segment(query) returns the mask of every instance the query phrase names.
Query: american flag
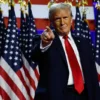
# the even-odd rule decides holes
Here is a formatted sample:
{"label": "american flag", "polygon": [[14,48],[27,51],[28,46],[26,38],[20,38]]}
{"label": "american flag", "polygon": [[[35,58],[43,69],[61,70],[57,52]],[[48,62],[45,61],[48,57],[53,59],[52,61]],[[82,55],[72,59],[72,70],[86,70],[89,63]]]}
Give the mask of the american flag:
{"label": "american flag", "polygon": [[[39,83],[36,81],[34,81],[34,79],[37,80],[34,77],[34,75],[38,75],[37,74],[34,70],[30,70],[33,69],[28,67],[31,65],[28,65],[27,60],[25,63],[25,58],[24,60],[24,65],[23,65],[22,55],[20,46],[19,45],[19,37],[18,30],[16,24],[16,19],[14,9],[14,8],[11,4],[11,10],[9,12],[9,19],[7,31],[5,42],[4,48],[3,51],[3,55],[1,56],[0,63],[0,99],[3,100],[33,100],[34,98],[34,97],[36,86],[37,85],[36,82]],[[23,66],[25,65],[26,64],[26,66]],[[34,66],[36,65],[35,63]],[[26,67],[27,66],[27,69]]]}
{"label": "american flag", "polygon": [[89,25],[87,20],[86,17],[86,13],[84,12],[82,17],[81,28],[81,35],[84,39],[85,38],[89,40],[89,43],[91,47],[93,54],[94,56],[94,45],[92,41],[91,34],[89,29]]}
{"label": "american flag", "polygon": [[16,24],[16,19],[14,9],[14,8],[11,4],[11,10],[9,12],[9,19],[7,31],[5,42],[3,53],[3,54],[0,60],[0,84],[1,92],[0,90],[2,100],[4,99],[5,100],[29,100],[29,96],[27,95],[28,93],[25,80],[25,76],[23,71],[24,71],[22,66],[24,65],[22,65],[21,52],[19,46],[19,42],[18,38],[19,38],[18,32]]}
{"label": "american flag", "polygon": [[98,74],[99,80],[100,83],[100,9],[97,9],[97,17],[96,30],[96,39],[95,52],[95,61]]}
{"label": "american flag", "polygon": [[[25,43],[25,45],[23,45],[24,48],[23,53],[23,57],[22,55],[24,66],[24,70],[26,74],[27,80],[28,78],[27,84],[29,81],[30,85],[29,90],[30,90],[30,94],[33,100],[35,96],[35,92],[37,87],[40,74],[39,73],[38,64],[36,64],[36,63],[32,61],[31,56],[32,51],[34,43],[34,38],[37,31],[36,28],[32,14],[33,13],[29,10],[31,10],[30,1],[28,4],[29,9],[28,13],[29,11],[29,15],[26,16],[26,23],[28,24],[25,24],[24,18],[22,22],[23,22],[22,25],[26,25],[28,26],[23,26],[23,28],[21,28],[21,32],[24,32],[20,34],[23,34],[23,38],[22,38]],[[27,27],[27,29],[24,28]]]}
{"label": "american flag", "polygon": [[82,36],[81,35],[81,16],[78,4],[76,7],[76,11],[75,22],[75,34],[74,35],[78,37]]}

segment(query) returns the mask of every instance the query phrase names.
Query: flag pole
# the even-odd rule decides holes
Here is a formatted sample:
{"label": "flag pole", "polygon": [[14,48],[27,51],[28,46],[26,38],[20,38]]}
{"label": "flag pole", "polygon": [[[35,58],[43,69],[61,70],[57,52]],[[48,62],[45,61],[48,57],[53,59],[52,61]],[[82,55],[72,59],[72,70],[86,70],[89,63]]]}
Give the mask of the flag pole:
{"label": "flag pole", "polygon": [[100,9],[100,1],[98,0],[95,6],[97,9]]}
{"label": "flag pole", "polygon": [[50,0],[50,2],[48,2],[48,8],[52,7],[50,6],[54,4],[55,4],[54,0]]}
{"label": "flag pole", "polygon": [[65,2],[63,2],[69,4],[72,8],[72,2],[68,1],[70,0],[65,0]]}
{"label": "flag pole", "polygon": [[83,10],[82,8],[82,12],[85,13],[86,13],[85,6],[85,5],[89,5],[88,4],[87,0],[82,0],[81,2]]}

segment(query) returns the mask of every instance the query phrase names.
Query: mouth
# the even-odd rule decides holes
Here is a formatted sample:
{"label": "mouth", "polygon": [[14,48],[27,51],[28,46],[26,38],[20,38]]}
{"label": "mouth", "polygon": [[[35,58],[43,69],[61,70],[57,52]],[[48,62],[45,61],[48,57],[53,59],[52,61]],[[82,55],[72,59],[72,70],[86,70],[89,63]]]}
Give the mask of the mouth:
{"label": "mouth", "polygon": [[59,28],[62,30],[63,30],[67,28],[68,27],[63,26]]}
{"label": "mouth", "polygon": [[67,26],[65,25],[60,26],[61,29],[67,28]]}

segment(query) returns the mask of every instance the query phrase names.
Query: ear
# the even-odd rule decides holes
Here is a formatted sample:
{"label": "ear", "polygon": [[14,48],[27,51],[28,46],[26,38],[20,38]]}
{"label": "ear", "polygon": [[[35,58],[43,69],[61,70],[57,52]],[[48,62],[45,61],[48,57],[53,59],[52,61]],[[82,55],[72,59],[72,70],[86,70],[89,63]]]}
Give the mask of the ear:
{"label": "ear", "polygon": [[73,19],[71,19],[71,25],[73,23]]}

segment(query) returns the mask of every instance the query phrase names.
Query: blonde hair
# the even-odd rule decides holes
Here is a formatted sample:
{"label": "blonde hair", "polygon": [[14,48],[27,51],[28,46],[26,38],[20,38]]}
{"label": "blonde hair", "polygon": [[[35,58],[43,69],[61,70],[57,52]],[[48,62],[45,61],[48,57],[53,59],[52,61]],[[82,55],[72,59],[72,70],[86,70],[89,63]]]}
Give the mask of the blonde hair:
{"label": "blonde hair", "polygon": [[59,3],[51,5],[50,9],[49,10],[49,18],[51,21],[52,17],[53,13],[54,14],[56,10],[63,9],[68,9],[72,17],[73,15],[72,14],[71,5],[70,5],[66,3]]}

